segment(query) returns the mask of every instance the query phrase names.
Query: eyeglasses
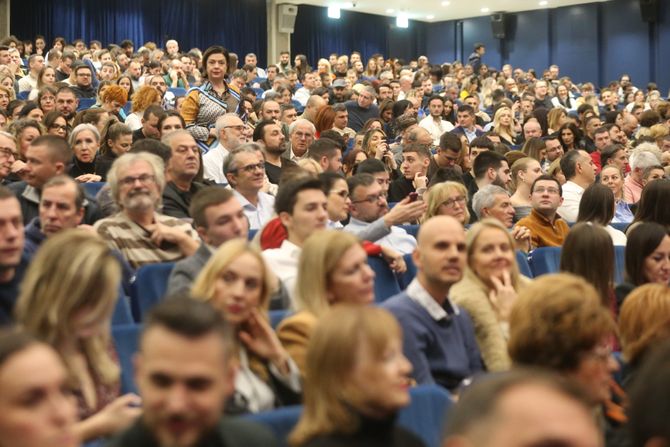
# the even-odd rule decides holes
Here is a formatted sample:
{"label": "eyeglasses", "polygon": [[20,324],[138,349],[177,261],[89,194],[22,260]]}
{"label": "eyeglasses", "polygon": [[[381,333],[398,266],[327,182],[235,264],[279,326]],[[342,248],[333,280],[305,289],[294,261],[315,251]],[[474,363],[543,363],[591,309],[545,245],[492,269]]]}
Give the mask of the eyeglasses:
{"label": "eyeglasses", "polygon": [[386,200],[385,199],[385,195],[381,193],[380,194],[367,196],[366,198],[360,200],[352,201],[352,203],[361,203],[366,202],[372,204],[379,202],[382,199]]}
{"label": "eyeglasses", "polygon": [[16,158],[18,157],[18,153],[8,147],[0,147],[0,155],[4,156],[8,158],[12,157]]}
{"label": "eyeglasses", "polygon": [[260,163],[247,165],[233,170],[230,172],[237,172],[241,170],[247,173],[252,173],[257,169],[263,171],[265,170],[265,162],[258,162]]}
{"label": "eyeglasses", "polygon": [[463,196],[459,196],[452,199],[448,199],[441,204],[449,208],[453,208],[456,204],[462,205],[461,206],[465,204],[466,200],[467,199]]}
{"label": "eyeglasses", "polygon": [[148,174],[143,174],[136,177],[131,177],[131,176],[120,179],[120,183],[125,186],[132,186],[138,181],[143,185],[148,185],[155,182],[155,176]]}
{"label": "eyeglasses", "polygon": [[335,194],[345,199],[349,197],[349,191],[347,190],[342,190],[338,191],[330,191],[330,194]]}
{"label": "eyeglasses", "polygon": [[559,194],[560,192],[558,188],[550,187],[536,187],[533,192],[536,193],[543,194],[546,192],[550,194]]}
{"label": "eyeglasses", "polygon": [[69,126],[65,125],[52,124],[50,127],[50,129],[56,129],[60,130],[67,131],[68,127]]}
{"label": "eyeglasses", "polygon": [[234,129],[238,131],[242,131],[246,128],[245,127],[244,125],[230,125],[228,126],[224,126],[223,128],[225,129],[230,128]]}

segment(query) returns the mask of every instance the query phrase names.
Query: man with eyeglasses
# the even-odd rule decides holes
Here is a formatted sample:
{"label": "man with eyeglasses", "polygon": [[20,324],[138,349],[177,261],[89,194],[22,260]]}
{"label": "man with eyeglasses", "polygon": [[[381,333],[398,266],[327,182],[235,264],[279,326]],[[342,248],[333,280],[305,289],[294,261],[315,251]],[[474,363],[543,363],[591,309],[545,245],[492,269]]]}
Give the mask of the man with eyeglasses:
{"label": "man with eyeglasses", "polygon": [[173,262],[194,254],[199,246],[199,236],[189,223],[160,213],[161,197],[165,185],[164,164],[158,156],[145,152],[124,154],[114,162],[108,174],[108,181],[112,195],[120,211],[114,215],[96,222],[94,227],[112,249],[117,249],[134,269],[147,264],[166,262]]}
{"label": "man with eyeglasses", "polygon": [[376,92],[374,88],[370,86],[366,86],[360,90],[357,100],[352,100],[345,102],[345,105],[349,114],[348,126],[358,133],[363,127],[365,123],[368,119],[379,117],[379,109],[374,103],[376,96]]}
{"label": "man with eyeglasses", "polygon": [[284,152],[283,157],[295,162],[308,157],[307,151],[310,145],[313,143],[316,131],[314,124],[307,120],[300,117],[289,126],[289,133],[290,147]]}
{"label": "man with eyeglasses", "polygon": [[558,207],[563,203],[561,184],[552,176],[546,175],[542,175],[535,180],[531,187],[531,201],[532,209],[530,215],[519,220],[517,225],[525,227],[530,230],[531,236],[531,243],[532,249],[547,246],[562,246],[565,239],[569,231],[569,227],[565,220],[559,217],[557,213]]}
{"label": "man with eyeglasses", "polygon": [[417,220],[424,213],[426,206],[422,200],[412,201],[410,197],[405,198],[389,211],[388,204],[381,186],[371,174],[356,174],[347,180],[352,204],[350,210],[351,219],[348,225],[343,229],[357,235],[365,234],[365,239],[391,248],[404,254],[412,253],[416,247],[416,239],[397,225]]}
{"label": "man with eyeglasses", "polygon": [[217,183],[217,184],[228,185],[228,181],[223,172],[223,165],[227,156],[244,142],[243,134],[245,130],[245,124],[236,113],[227,113],[218,118],[215,123],[215,131],[218,138],[217,144],[210,149],[203,157],[204,177]]}
{"label": "man with eyeglasses", "polygon": [[85,98],[95,98],[97,94],[95,89],[92,86],[92,73],[91,69],[88,65],[82,64],[75,68],[74,72],[76,85],[71,87],[78,99]]}
{"label": "man with eyeglasses", "polygon": [[0,131],[0,185],[4,185],[9,183],[8,178],[12,171],[12,167],[18,158],[18,152],[16,147],[16,143],[12,135],[4,131]]}
{"label": "man with eyeglasses", "polygon": [[265,185],[265,162],[260,145],[253,143],[248,143],[240,146],[227,157],[223,166],[224,173],[234,191],[235,196],[240,202],[249,221],[249,230],[259,230],[273,217],[275,197],[262,191]]}
{"label": "man with eyeglasses", "polygon": [[204,183],[194,181],[200,168],[199,147],[190,133],[185,130],[178,130],[167,134],[161,141],[171,148],[171,156],[167,164],[166,175],[167,182],[163,194],[163,207],[162,212],[166,215],[182,219],[190,219],[190,206],[192,198],[197,192],[206,187]]}

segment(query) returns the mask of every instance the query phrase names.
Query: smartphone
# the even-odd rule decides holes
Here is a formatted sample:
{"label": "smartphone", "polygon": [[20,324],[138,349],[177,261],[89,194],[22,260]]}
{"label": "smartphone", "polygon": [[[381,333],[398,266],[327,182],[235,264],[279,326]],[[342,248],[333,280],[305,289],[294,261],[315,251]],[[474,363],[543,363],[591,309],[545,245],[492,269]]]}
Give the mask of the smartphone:
{"label": "smartphone", "polygon": [[419,194],[416,192],[411,192],[409,195],[409,202],[415,202],[418,198]]}

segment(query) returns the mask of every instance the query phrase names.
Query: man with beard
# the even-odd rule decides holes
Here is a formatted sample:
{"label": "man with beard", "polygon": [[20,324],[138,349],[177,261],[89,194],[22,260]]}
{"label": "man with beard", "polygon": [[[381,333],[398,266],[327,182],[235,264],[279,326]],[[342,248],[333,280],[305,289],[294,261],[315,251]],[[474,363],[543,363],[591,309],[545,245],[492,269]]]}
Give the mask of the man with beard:
{"label": "man with beard", "polygon": [[135,268],[151,263],[172,262],[195,253],[199,245],[199,238],[191,225],[181,220],[166,216],[157,211],[161,205],[161,195],[165,185],[164,165],[160,157],[147,153],[127,153],[118,158],[112,166],[108,174],[108,181],[112,195],[120,211],[115,215],[98,221],[94,227],[113,249],[120,251],[126,260]]}
{"label": "man with beard", "polygon": [[108,447],[185,447],[204,446],[251,447],[273,447],[277,445],[273,437],[265,427],[239,418],[228,418],[223,416],[225,403],[234,390],[237,365],[237,351],[230,326],[217,311],[207,303],[180,295],[164,301],[154,308],[145,323],[135,364],[135,377],[142,400],[143,412],[141,417],[127,430],[111,441]]}
{"label": "man with beard", "polygon": [[253,136],[253,140],[258,144],[262,145],[265,158],[265,171],[270,183],[279,185],[281,174],[288,169],[297,167],[296,163],[288,159],[281,156],[286,150],[286,141],[280,125],[273,120],[263,120],[256,125]]}
{"label": "man with beard", "polygon": [[489,150],[480,153],[474,161],[473,166],[474,181],[469,184],[468,191],[468,196],[470,199],[468,206],[471,217],[470,223],[476,222],[477,216],[472,207],[473,205],[472,200],[476,192],[485,186],[492,184],[505,188],[511,181],[510,169],[506,159],[502,154]]}
{"label": "man with beard", "polygon": [[161,141],[171,148],[171,156],[167,165],[167,183],[163,195],[163,214],[177,218],[182,219],[191,217],[189,211],[192,197],[207,185],[194,181],[200,168],[199,148],[191,134],[185,130],[178,130],[167,134]]}
{"label": "man with beard", "polygon": [[55,100],[56,104],[56,110],[64,116],[70,125],[74,119],[79,103],[79,101],[74,91],[68,86],[63,86],[58,89]]}

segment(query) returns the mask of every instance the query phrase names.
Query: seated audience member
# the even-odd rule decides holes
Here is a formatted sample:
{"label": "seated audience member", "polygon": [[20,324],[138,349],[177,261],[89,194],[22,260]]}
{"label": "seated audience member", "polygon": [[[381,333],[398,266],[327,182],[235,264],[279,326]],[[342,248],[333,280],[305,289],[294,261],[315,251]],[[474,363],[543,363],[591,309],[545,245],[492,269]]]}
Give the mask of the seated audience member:
{"label": "seated audience member", "polygon": [[81,223],[84,213],[83,204],[85,197],[82,187],[70,177],[63,175],[58,175],[47,181],[43,187],[39,208],[39,216],[33,219],[25,228],[25,246],[24,251],[32,257],[38,249],[47,238],[67,229],[77,228]]}
{"label": "seated audience member", "polygon": [[107,173],[116,159],[130,150],[132,143],[132,130],[124,124],[120,123],[114,123],[110,122],[105,128],[101,136],[101,142],[99,154],[95,162],[95,171],[97,175],[101,176],[101,181],[106,181]]}
{"label": "seated audience member", "polygon": [[141,127],[133,131],[133,143],[143,139],[150,138],[157,139],[161,136],[158,127],[158,123],[164,113],[163,108],[159,105],[154,104],[147,107],[142,114]]}
{"label": "seated audience member", "polygon": [[[567,223],[557,215],[557,210],[562,202],[562,189],[560,183],[553,177],[546,175],[542,175],[533,182],[530,190],[531,196],[532,209],[530,215],[519,220],[517,225],[527,228],[531,234],[530,239],[532,248],[551,246],[561,246],[569,231]],[[611,210],[613,213],[613,204]]]}
{"label": "seated audience member", "polygon": [[19,158],[19,154],[17,148],[16,143],[12,135],[4,131],[0,130],[0,185],[4,185],[9,183],[12,175],[15,171],[16,162]]}
{"label": "seated audience member", "polygon": [[320,174],[319,177],[322,183],[324,191],[327,197],[327,210],[328,218],[327,227],[331,229],[342,229],[344,225],[340,222],[348,220],[351,202],[348,185],[344,176],[339,173],[329,172]]}
{"label": "seated audience member", "polygon": [[367,254],[356,237],[346,232],[331,230],[324,230],[315,233],[306,240],[300,256],[296,286],[295,307],[296,313],[283,320],[277,328],[277,334],[281,342],[304,376],[306,371],[306,351],[313,332],[323,314],[332,306],[341,303],[368,305],[374,301],[374,273],[367,262]]}
{"label": "seated audience member", "polygon": [[462,382],[483,369],[472,323],[468,314],[450,301],[449,295],[451,286],[461,280],[466,262],[465,233],[461,223],[448,216],[436,216],[422,224],[418,238],[418,246],[412,255],[418,274],[404,292],[384,302],[383,307],[389,310],[398,320],[403,330],[403,351],[413,365],[412,376],[418,384],[437,383],[452,392],[456,391]]}
{"label": "seated audience member", "polygon": [[623,198],[623,171],[615,165],[605,165],[600,173],[600,180],[601,184],[606,185],[613,193],[615,201],[615,205],[614,216],[612,220],[613,223],[631,223],[634,217],[633,213],[628,205]]}
{"label": "seated audience member", "polygon": [[463,184],[455,181],[446,181],[430,187],[427,194],[424,197],[424,201],[428,204],[422,220],[423,223],[435,216],[442,215],[451,216],[464,226],[469,223],[470,217],[467,205],[468,199],[467,190]]}
{"label": "seated audience member", "polygon": [[[479,152],[473,162],[473,172],[474,176],[473,180],[468,187],[468,195],[472,201],[475,193],[484,186],[492,184],[506,189],[511,181],[511,176],[508,162],[504,156],[491,150]],[[470,209],[471,219],[470,223],[475,223],[477,216],[472,207],[471,201],[468,205]]]}
{"label": "seated audience member", "polygon": [[265,160],[265,171],[269,182],[275,185],[279,185],[280,180],[282,173],[289,169],[297,167],[296,163],[282,156],[286,150],[285,137],[280,125],[273,120],[263,120],[256,124],[254,131],[253,140],[262,147],[263,153]]}
{"label": "seated audience member", "polygon": [[209,304],[185,297],[174,297],[159,304],[153,309],[144,325],[135,362],[135,379],[142,399],[143,411],[141,417],[136,419],[131,427],[110,442],[108,447],[136,447],[197,446],[204,445],[238,447],[273,447],[277,445],[272,435],[263,426],[240,419],[223,417],[225,403],[234,389],[236,368],[235,345],[230,325]]}
{"label": "seated audience member", "polygon": [[263,257],[269,268],[282,282],[288,290],[293,302],[295,302],[295,291],[298,266],[301,250],[307,238],[315,232],[326,228],[328,219],[327,206],[327,198],[323,191],[323,185],[319,179],[311,177],[300,178],[286,182],[280,187],[275,201],[275,211],[288,234],[279,248],[267,249],[262,252]]}
{"label": "seated audience member", "polygon": [[120,389],[120,367],[112,346],[110,329],[112,315],[118,295],[122,267],[104,241],[94,234],[84,230],[67,230],[49,239],[38,252],[28,268],[15,309],[16,321],[29,333],[52,346],[64,360],[78,409],[79,422],[75,426],[76,433],[85,441],[113,434],[127,427],[141,412],[139,397],[131,394],[119,397]]}
{"label": "seated audience member", "polygon": [[94,227],[111,248],[118,250],[133,268],[137,268],[146,264],[164,262],[173,262],[195,253],[198,247],[199,241],[197,234],[188,223],[159,213],[162,192],[165,186],[164,164],[158,156],[148,153],[127,153],[115,161],[108,174],[108,182],[119,212],[95,223]]}
{"label": "seated audience member", "polygon": [[401,166],[402,176],[392,182],[389,189],[388,200],[392,202],[399,202],[413,192],[417,192],[420,196],[426,191],[427,185],[427,171],[430,163],[431,157],[430,149],[426,146],[416,143],[411,143],[403,147],[402,152],[403,160]]}
{"label": "seated audience member", "polygon": [[427,172],[427,176],[430,180],[440,168],[451,168],[458,169],[456,166],[461,154],[463,145],[459,137],[449,132],[445,132],[439,139],[439,144],[436,149],[435,154],[431,157]]}
{"label": "seated audience member", "polygon": [[260,145],[253,143],[247,143],[239,147],[226,158],[223,167],[224,173],[234,192],[235,196],[241,203],[250,225],[250,230],[259,230],[272,218],[275,198],[262,190],[265,182],[265,163]]}
{"label": "seated audience member", "polygon": [[[39,216],[39,202],[43,185],[51,178],[57,175],[66,173],[72,158],[72,152],[63,138],[51,135],[46,135],[37,138],[31,142],[26,154],[26,164],[24,170],[25,181],[12,183],[10,187],[19,200],[24,221],[26,225],[33,219]],[[93,224],[99,216],[97,205],[92,199],[87,198],[84,203],[85,210],[84,223]]]}
{"label": "seated audience member", "polygon": [[167,110],[162,116],[159,120],[158,124],[158,128],[160,133],[161,138],[174,131],[179,130],[185,129],[185,122],[182,116],[175,110]]}
{"label": "seated audience member", "polygon": [[444,98],[438,95],[433,95],[428,100],[428,108],[429,114],[419,122],[419,125],[429,131],[433,139],[433,145],[437,146],[440,145],[441,136],[449,132],[454,128],[453,124],[443,118],[444,104]]}
{"label": "seated audience member", "polygon": [[227,185],[228,183],[223,171],[223,165],[226,158],[230,153],[238,148],[244,141],[243,135],[245,128],[244,122],[234,113],[227,113],[216,120],[215,130],[218,137],[218,143],[202,156],[204,172],[204,177],[217,183]]}
{"label": "seated audience member", "polygon": [[[425,212],[425,204],[418,200],[412,202],[410,197],[405,198],[390,211],[385,197],[382,192],[382,188],[371,174],[358,174],[347,179],[352,203],[350,212],[351,218],[349,224],[345,226],[344,230],[353,233],[366,240],[387,246],[404,254],[411,253],[416,246],[416,240],[403,229],[396,225],[416,220]],[[396,210],[400,205],[400,209]]]}
{"label": "seated audience member", "polygon": [[562,186],[562,194],[563,201],[558,210],[558,214],[564,219],[569,222],[576,222],[578,215],[580,201],[585,189],[595,181],[596,171],[593,161],[588,153],[583,150],[568,151],[561,159],[560,164],[561,170],[567,181]]}
{"label": "seated audience member", "polygon": [[177,130],[163,137],[162,142],[171,148],[171,155],[166,168],[166,184],[162,196],[163,207],[162,211],[165,215],[181,219],[191,218],[189,210],[192,198],[197,192],[206,187],[206,185],[195,180],[200,168],[200,150],[194,139],[187,130]]}
{"label": "seated audience member", "polygon": [[650,446],[667,444],[670,440],[670,429],[666,421],[670,415],[670,410],[668,398],[670,391],[668,387],[670,383],[670,342],[665,341],[653,349],[643,364],[629,394],[630,398],[629,412],[630,416],[629,429],[632,445],[637,446]]}
{"label": "seated audience member", "polygon": [[[510,319],[509,354],[515,365],[523,367],[537,367],[554,371],[579,384],[594,410],[601,407],[608,410],[597,413],[597,419],[608,434],[625,420],[622,408],[615,412],[615,404],[611,400],[611,375],[618,367],[611,353],[611,338],[617,329],[609,311],[603,307],[595,289],[583,279],[570,274],[553,274],[539,277],[535,282],[519,294]],[[560,336],[560,343],[556,342],[556,336]]]}
{"label": "seated audience member", "polygon": [[102,181],[102,177],[95,172],[96,166],[96,159],[100,144],[100,134],[97,128],[91,124],[78,124],[71,132],[69,136],[68,142],[72,150],[73,155],[68,174],[77,181],[82,183]]}
{"label": "seated audience member", "polygon": [[531,248],[531,233],[529,229],[520,224],[514,225],[514,209],[511,203],[509,194],[507,190],[494,184],[490,184],[483,187],[476,192],[472,200],[472,207],[477,217],[477,221],[487,218],[492,218],[497,220],[510,230],[511,234],[515,241],[515,247],[527,253]]}
{"label": "seated audience member", "polygon": [[[391,180],[390,174],[383,162],[381,160],[374,158],[366,158],[356,163],[356,164],[353,174],[346,176],[348,178],[355,174],[362,174],[366,173],[372,175],[380,186],[385,197],[388,197]],[[350,152],[355,152],[355,150]]]}
{"label": "seated audience member", "polygon": [[666,286],[670,285],[670,239],[667,228],[657,223],[642,223],[627,234],[627,240],[625,253],[624,283],[617,285],[615,291],[619,308],[629,293],[635,288],[648,283],[658,283]]}
{"label": "seated audience member", "polygon": [[661,284],[647,284],[637,288],[630,293],[620,310],[619,317],[619,331],[622,349],[622,356],[625,364],[622,370],[623,376],[622,385],[627,388],[633,383],[640,368],[652,347],[670,338],[670,288]]}
{"label": "seated audience member", "polygon": [[[593,286],[598,293],[602,306],[609,310],[615,318],[618,312],[615,300],[613,287],[615,263],[612,239],[601,225],[589,223],[576,223],[571,229],[564,242],[561,252],[560,271],[574,274],[583,278]],[[619,347],[614,343],[610,346],[614,348]]]}
{"label": "seated audience member", "polygon": [[366,86],[361,89],[356,99],[350,100],[344,103],[348,112],[348,126],[356,132],[359,132],[363,127],[366,121],[371,118],[379,118],[379,109],[374,103],[376,95],[374,88],[370,86]]}
{"label": "seated audience member", "polygon": [[341,305],[325,314],[313,334],[307,353],[305,387],[305,404],[300,420],[289,436],[289,442],[295,446],[372,446],[376,445],[417,447],[424,446],[423,442],[412,433],[396,425],[396,413],[410,403],[408,388],[411,365],[403,354],[401,330],[397,322],[387,311],[378,308]]}
{"label": "seated audience member", "polygon": [[624,199],[627,203],[632,204],[637,203],[641,198],[644,186],[643,181],[644,170],[653,166],[659,165],[660,161],[654,152],[643,150],[645,148],[638,146],[630,156],[630,172],[624,181]]}
{"label": "seated audience member", "polygon": [[29,257],[24,254],[24,225],[19,202],[11,191],[4,186],[0,186],[0,250],[3,254],[0,258],[0,327],[13,322],[13,308],[19,293],[19,286],[22,281],[29,262]]}
{"label": "seated audience member", "polygon": [[594,141],[595,149],[590,155],[593,160],[596,167],[596,172],[600,171],[602,167],[601,153],[609,146],[610,146],[612,142],[609,131],[605,126],[597,128],[594,132]]}
{"label": "seated audience member", "polygon": [[463,279],[450,288],[450,299],[469,313],[473,321],[477,343],[485,366],[488,371],[502,371],[510,368],[511,364],[507,351],[507,343],[509,331],[509,315],[519,291],[523,290],[530,281],[519,273],[514,250],[514,241],[505,227],[496,219],[485,219],[471,227],[466,234],[467,252],[467,266]]}
{"label": "seated audience member", "polygon": [[289,138],[290,146],[286,150],[282,156],[296,163],[300,160],[307,157],[307,150],[314,140],[316,130],[314,125],[309,121],[303,118],[299,118],[289,126]]}
{"label": "seated audience member", "polygon": [[484,136],[484,132],[476,126],[476,117],[474,107],[465,104],[458,107],[457,116],[458,124],[451,132],[458,136],[464,135],[470,143],[476,138],[479,137]]}
{"label": "seated audience member", "polygon": [[651,182],[643,189],[632,224],[625,230],[629,232],[642,222],[656,222],[670,229],[670,207],[666,206],[670,201],[670,179],[660,179]]}
{"label": "seated audience member", "polygon": [[93,77],[91,68],[87,64],[82,64],[74,69],[74,76],[75,84],[71,87],[78,99],[85,98],[95,98],[97,94],[95,89],[92,85]]}
{"label": "seated audience member", "polygon": [[[49,446],[70,447],[80,447],[75,427],[78,419],[76,406],[69,391],[68,372],[59,354],[47,344],[22,331],[6,329],[0,332],[0,410],[3,416],[0,422],[0,438],[5,445],[20,447],[42,447]],[[25,396],[34,396],[30,406],[26,409]]]}
{"label": "seated audience member", "polygon": [[539,161],[530,157],[522,157],[512,163],[511,168],[512,188],[514,192],[510,198],[510,201],[514,209],[514,223],[530,215],[533,208],[531,188],[536,179],[542,175],[542,169]]}
{"label": "seated audience member", "polygon": [[281,405],[300,403],[299,395],[301,390],[300,375],[296,365],[283,348],[269,322],[267,313],[271,292],[274,288],[272,274],[259,252],[249,246],[246,240],[237,238],[224,243],[215,251],[194,282],[192,292],[193,297],[210,302],[213,306],[231,326],[240,343],[237,351],[238,367],[233,395],[228,401],[226,412],[230,414],[265,411]]}
{"label": "seated audience member", "polygon": [[189,292],[196,277],[205,265],[215,250],[224,243],[232,239],[246,239],[249,225],[240,203],[234,196],[231,190],[215,186],[204,188],[194,195],[190,205],[190,215],[193,219],[193,225],[202,241],[197,251],[192,255],[176,263],[169,277],[167,295],[171,295],[183,292]]}
{"label": "seated audience member", "polygon": [[554,445],[592,447],[603,446],[603,439],[593,415],[592,404],[585,396],[583,390],[575,384],[547,372],[529,369],[518,368],[509,372],[488,376],[477,381],[464,392],[448,415],[443,447],[515,447],[521,442],[536,446]]}
{"label": "seated audience member", "polygon": [[579,212],[577,222],[588,222],[603,226],[612,239],[613,245],[618,246],[626,246],[626,237],[623,232],[614,228],[610,224],[614,218],[615,202],[614,195],[609,187],[599,183],[595,183],[587,187],[580,202]]}
{"label": "seated audience member", "polygon": [[310,145],[308,152],[308,156],[319,164],[322,172],[341,172],[342,168],[342,150],[335,141],[325,137],[322,137]]}

